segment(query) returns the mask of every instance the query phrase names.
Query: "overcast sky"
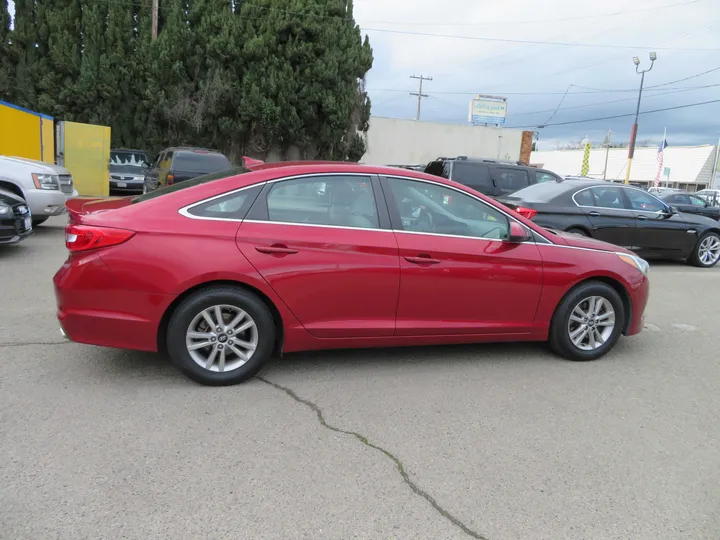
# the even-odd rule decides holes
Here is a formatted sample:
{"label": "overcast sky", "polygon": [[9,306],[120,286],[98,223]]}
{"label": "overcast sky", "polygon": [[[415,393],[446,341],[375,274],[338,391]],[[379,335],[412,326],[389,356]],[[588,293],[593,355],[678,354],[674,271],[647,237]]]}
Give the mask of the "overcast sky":
{"label": "overcast sky", "polygon": [[[531,126],[634,113],[640,79],[631,60],[634,55],[641,58],[641,67],[649,67],[648,53],[656,49],[658,58],[652,71],[646,75],[641,111],[720,99],[720,70],[682,82],[653,89],[649,88],[720,67],[720,1],[711,0],[606,0],[602,2],[583,0],[505,0],[497,3],[473,0],[355,0],[355,18],[370,38],[376,60],[366,82],[373,102],[372,115],[414,119],[418,99],[407,92],[417,91],[418,81],[408,77],[414,74],[434,77],[422,89],[430,96],[422,102],[422,119],[429,121],[467,123],[468,100],[476,93],[508,96],[508,126]],[[720,103],[640,116],[638,140],[660,141],[666,127],[669,145],[715,143],[720,135]],[[593,142],[601,143],[609,127],[614,132],[613,140],[628,140],[633,117],[538,129],[540,149],[555,149],[556,144],[589,136]],[[422,35],[417,33],[575,44],[571,46],[509,43]],[[568,86],[573,84],[556,115],[550,119]],[[628,46],[632,48],[581,47],[577,44]],[[625,91],[595,93],[588,89]],[[686,89],[711,85],[716,87]]]}

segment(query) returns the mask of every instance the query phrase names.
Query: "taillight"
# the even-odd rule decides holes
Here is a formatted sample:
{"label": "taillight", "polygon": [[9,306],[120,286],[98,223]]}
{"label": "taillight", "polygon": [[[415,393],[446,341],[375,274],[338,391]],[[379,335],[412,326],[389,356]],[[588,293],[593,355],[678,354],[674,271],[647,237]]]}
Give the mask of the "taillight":
{"label": "taillight", "polygon": [[514,209],[514,211],[527,219],[532,219],[537,213],[537,211],[533,209],[519,206]]}
{"label": "taillight", "polygon": [[134,231],[123,229],[70,224],[66,226],[66,247],[71,252],[76,252],[104,248],[120,244],[128,240],[135,235]]}
{"label": "taillight", "polygon": [[168,174],[167,177],[167,182],[166,180],[167,185],[173,185],[174,181],[174,175],[172,174]]}

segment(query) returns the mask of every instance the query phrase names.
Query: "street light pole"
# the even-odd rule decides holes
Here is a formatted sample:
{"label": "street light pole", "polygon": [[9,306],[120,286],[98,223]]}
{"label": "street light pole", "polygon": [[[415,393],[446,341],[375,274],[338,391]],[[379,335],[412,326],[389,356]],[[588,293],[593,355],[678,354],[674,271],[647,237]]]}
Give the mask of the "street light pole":
{"label": "street light pole", "polygon": [[629,145],[628,161],[626,173],[625,184],[629,184],[632,161],[633,160],[638,127],[638,120],[645,73],[651,71],[657,56],[655,52],[651,52],[649,56],[651,63],[650,67],[645,70],[639,70],[640,61],[638,57],[634,57],[633,61],[636,66],[636,73],[641,74],[641,81],[637,104],[635,119],[634,123],[632,127]]}

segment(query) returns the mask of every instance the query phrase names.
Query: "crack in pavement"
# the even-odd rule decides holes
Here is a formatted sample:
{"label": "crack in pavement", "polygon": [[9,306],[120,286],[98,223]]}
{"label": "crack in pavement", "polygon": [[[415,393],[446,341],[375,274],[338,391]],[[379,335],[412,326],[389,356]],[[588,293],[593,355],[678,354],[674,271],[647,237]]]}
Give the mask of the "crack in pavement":
{"label": "crack in pavement", "polygon": [[478,540],[489,540],[488,538],[474,531],[468,527],[457,518],[441,507],[433,497],[418,486],[411,480],[402,462],[389,451],[371,442],[364,436],[356,432],[341,429],[327,423],[324,417],[322,410],[314,403],[299,396],[291,389],[278,384],[261,377],[255,377],[259,380],[285,393],[295,401],[304,405],[316,413],[319,423],[324,427],[335,432],[353,436],[365,445],[382,453],[393,461],[404,482],[408,485],[413,492],[424,499],[441,515],[469,536]]}
{"label": "crack in pavement", "polygon": [[23,346],[46,345],[65,345],[71,343],[70,341],[64,340],[63,341],[47,342],[16,342],[0,343],[0,347],[19,347]]}

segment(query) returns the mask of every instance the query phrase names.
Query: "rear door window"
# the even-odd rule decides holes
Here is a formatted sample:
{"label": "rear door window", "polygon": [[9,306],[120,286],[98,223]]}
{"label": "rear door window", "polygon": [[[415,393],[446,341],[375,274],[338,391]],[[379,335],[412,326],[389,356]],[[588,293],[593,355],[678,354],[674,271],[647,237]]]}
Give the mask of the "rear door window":
{"label": "rear door window", "polygon": [[626,209],[624,198],[621,189],[616,187],[606,187],[594,187],[588,191],[592,191],[595,201],[595,206],[603,208]]}
{"label": "rear door window", "polygon": [[173,162],[173,170],[200,173],[210,173],[225,170],[231,167],[229,160],[222,154],[214,153],[192,152],[176,152]]}
{"label": "rear door window", "polygon": [[452,163],[452,180],[477,190],[484,193],[491,191],[493,186],[488,165],[481,163],[457,160]]}
{"label": "rear door window", "polygon": [[278,182],[273,185],[267,196],[267,204],[268,220],[274,222],[374,229],[379,228],[379,221],[370,176],[332,176],[308,177]]}
{"label": "rear door window", "polygon": [[585,206],[589,207],[596,206],[596,203],[591,190],[589,189],[585,189],[576,193],[574,197],[576,203],[580,206]]}
{"label": "rear door window", "polygon": [[509,194],[525,188],[530,184],[527,170],[505,167],[496,167],[493,172],[493,180],[498,191],[502,194]]}

